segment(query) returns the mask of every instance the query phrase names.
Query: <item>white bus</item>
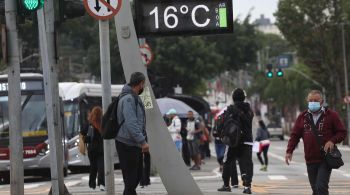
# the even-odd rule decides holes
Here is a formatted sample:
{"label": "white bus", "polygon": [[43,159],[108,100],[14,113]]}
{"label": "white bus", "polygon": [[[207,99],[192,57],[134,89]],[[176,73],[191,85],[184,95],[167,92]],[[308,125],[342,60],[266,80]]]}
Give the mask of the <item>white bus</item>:
{"label": "white bus", "polygon": [[[69,157],[68,166],[69,164],[69,169],[73,172],[77,172],[82,170],[82,168],[89,166],[88,156],[80,153],[78,149],[79,135],[80,130],[86,127],[88,123],[87,118],[87,114],[90,109],[95,106],[102,106],[102,89],[101,84],[80,83],[72,82],[63,82],[59,84],[60,90],[62,90],[62,96],[64,103],[64,108],[65,124]],[[112,97],[118,96],[121,92],[123,85],[112,85]],[[114,153],[114,164],[119,164],[118,156],[113,142],[113,147]]]}
{"label": "white bus", "polygon": [[[24,175],[39,175],[49,177],[50,175],[50,168],[49,145],[46,115],[43,78],[42,74],[34,73],[20,73],[21,83],[21,107],[22,111],[21,116],[21,120],[23,140],[23,157]],[[0,75],[0,182],[2,181],[9,182],[9,178],[10,162],[9,157],[10,153],[9,148],[9,134],[11,130],[9,127],[8,92],[8,75]],[[68,155],[68,151],[65,146],[65,132],[62,127],[62,141],[64,148],[64,166],[65,176],[67,173],[67,169],[68,163],[67,159]]]}

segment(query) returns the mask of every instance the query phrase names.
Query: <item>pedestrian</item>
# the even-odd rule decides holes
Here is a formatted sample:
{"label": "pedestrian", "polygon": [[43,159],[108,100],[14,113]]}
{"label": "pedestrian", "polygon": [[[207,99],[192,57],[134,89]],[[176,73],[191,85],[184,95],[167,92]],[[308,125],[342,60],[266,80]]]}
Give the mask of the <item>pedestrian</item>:
{"label": "pedestrian", "polygon": [[[226,149],[227,146],[223,143],[219,136],[220,135],[213,135],[215,139],[215,147],[217,159],[218,162],[220,167],[219,166],[219,171],[222,172],[223,170],[223,161],[225,157],[225,154],[227,158],[227,153],[225,153]],[[238,183],[239,185],[238,179],[236,159],[233,159],[231,165],[232,166],[231,173],[231,186],[234,188],[238,188]],[[216,132],[221,132],[222,130],[217,129],[223,126],[218,124],[218,123],[223,122],[221,117],[217,117],[219,118],[215,121],[214,130],[213,132],[218,133]]]}
{"label": "pedestrian", "polygon": [[[329,195],[329,182],[332,170],[327,164],[324,158],[324,154],[332,150],[336,144],[341,142],[345,139],[347,132],[337,112],[323,106],[324,101],[323,98],[323,94],[318,90],[311,90],[308,94],[307,99],[308,105],[308,109],[299,114],[296,120],[289,139],[285,157],[285,161],[287,165],[291,162],[294,150],[301,138],[303,139],[306,165],[307,165],[307,172],[310,184],[314,195]],[[322,143],[323,149],[321,150],[311,126],[316,125],[316,131]]]}
{"label": "pedestrian", "polygon": [[195,120],[194,116],[193,111],[188,111],[187,116],[188,117],[186,125],[187,135],[186,139],[187,137],[188,148],[190,155],[194,163],[194,165],[189,169],[192,170],[199,170],[201,169],[200,164],[201,166],[201,157],[200,153],[198,136],[195,135],[201,133],[201,131],[199,128],[199,121],[197,120]]}
{"label": "pedestrian", "polygon": [[173,109],[169,109],[168,113],[167,111],[167,115],[171,120],[171,122],[169,126],[168,125],[168,129],[171,135],[172,139],[174,142],[178,151],[181,152],[182,150],[182,139],[180,134],[181,130],[181,121],[179,117],[178,118],[176,109],[172,108]]}
{"label": "pedestrian", "polygon": [[232,173],[232,164],[236,159],[238,160],[241,172],[241,176],[243,183],[244,188],[243,193],[247,194],[251,194],[251,185],[253,174],[252,148],[253,143],[252,128],[252,121],[254,115],[249,103],[244,102],[246,96],[244,90],[240,88],[236,88],[233,92],[232,96],[234,104],[228,107],[226,112],[231,113],[233,117],[239,121],[242,133],[241,138],[240,137],[241,143],[236,147],[226,147],[226,154],[224,160],[223,172],[222,177],[224,184],[218,191],[231,191],[231,187],[229,185],[230,178]]}
{"label": "pedestrian", "polygon": [[102,114],[102,110],[100,106],[95,106],[88,115],[88,119],[89,125],[87,131],[84,131],[83,135],[85,134],[84,138],[84,142],[87,143],[88,156],[90,164],[89,179],[89,187],[95,190],[96,186],[96,177],[97,179],[97,185],[101,189],[99,190],[104,191],[105,182],[104,173],[104,159],[103,140],[101,136],[101,126]]}
{"label": "pedestrian", "polygon": [[[267,171],[268,161],[268,151],[270,143],[270,139],[269,141],[270,136],[269,132],[265,124],[262,120],[259,120],[259,126],[257,130],[257,135],[255,141],[261,142],[260,143],[260,148],[261,148],[259,152],[257,152],[257,156],[260,163],[261,163],[261,166],[260,170],[263,171]],[[261,154],[262,152],[263,154],[264,160],[262,159]]]}
{"label": "pedestrian", "polygon": [[122,90],[122,96],[118,104],[117,113],[119,125],[123,122],[116,137],[116,147],[118,154],[124,182],[124,190],[123,195],[136,195],[136,189],[141,179],[143,170],[142,153],[149,152],[149,146],[146,140],[146,119],[144,106],[139,96],[143,91],[145,83],[145,76],[139,72],[135,72],[131,75],[129,83],[124,86]]}

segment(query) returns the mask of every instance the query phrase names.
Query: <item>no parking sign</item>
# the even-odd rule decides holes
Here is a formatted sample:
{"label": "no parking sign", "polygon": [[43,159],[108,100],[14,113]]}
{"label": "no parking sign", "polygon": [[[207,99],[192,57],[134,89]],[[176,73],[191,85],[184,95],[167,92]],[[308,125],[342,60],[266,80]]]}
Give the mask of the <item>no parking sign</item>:
{"label": "no parking sign", "polygon": [[148,44],[145,44],[140,46],[140,50],[142,58],[143,63],[146,67],[147,66],[153,61],[154,56],[151,49]]}

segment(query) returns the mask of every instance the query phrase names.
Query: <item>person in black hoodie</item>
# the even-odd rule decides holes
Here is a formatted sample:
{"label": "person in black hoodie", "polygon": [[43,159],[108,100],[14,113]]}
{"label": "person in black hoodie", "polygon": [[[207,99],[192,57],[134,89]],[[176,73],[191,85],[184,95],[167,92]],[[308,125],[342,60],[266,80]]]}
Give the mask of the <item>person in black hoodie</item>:
{"label": "person in black hoodie", "polygon": [[239,119],[242,132],[241,143],[236,147],[226,147],[222,178],[225,184],[217,191],[231,191],[229,184],[232,166],[232,162],[236,159],[238,160],[241,172],[241,176],[243,183],[244,189],[243,193],[247,194],[251,194],[251,185],[253,174],[252,148],[253,143],[252,128],[252,121],[254,115],[249,103],[244,102],[246,95],[243,89],[238,88],[233,91],[232,97],[234,104],[228,107],[228,112],[232,112],[234,117]]}
{"label": "person in black hoodie", "polygon": [[96,176],[97,178],[97,185],[101,189],[99,190],[104,191],[105,182],[104,175],[104,159],[103,144],[103,140],[101,136],[101,128],[102,110],[100,106],[96,106],[92,108],[92,109],[88,117],[89,125],[87,132],[84,137],[84,142],[88,144],[87,150],[88,148],[88,157],[90,162],[89,183],[89,188],[96,189]]}

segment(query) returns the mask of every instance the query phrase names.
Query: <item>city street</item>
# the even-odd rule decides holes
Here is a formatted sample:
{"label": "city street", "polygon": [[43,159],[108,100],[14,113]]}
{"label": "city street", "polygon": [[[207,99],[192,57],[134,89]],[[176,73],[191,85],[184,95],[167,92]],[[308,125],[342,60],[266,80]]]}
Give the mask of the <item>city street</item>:
{"label": "city street", "polygon": [[[311,190],[308,181],[306,167],[304,161],[302,143],[295,151],[292,164],[288,167],[284,162],[284,155],[288,137],[283,142],[276,139],[272,139],[269,154],[269,165],[267,173],[260,171],[260,165],[255,154],[253,154],[254,167],[253,188],[253,194],[259,194],[303,195],[311,195]],[[219,171],[215,156],[206,160],[200,171],[192,171],[192,175],[204,194],[211,194],[215,195],[222,194],[230,194],[226,192],[217,192],[217,189],[222,185],[221,174]],[[342,152],[345,165],[338,170],[333,170],[330,185],[330,195],[348,195],[350,192],[350,148],[346,147],[340,147]],[[88,173],[81,174],[71,174],[65,178],[65,183],[70,193],[75,194],[105,194],[97,188],[94,190],[89,189],[88,184]],[[48,194],[50,187],[50,181],[37,178],[26,178],[24,187],[26,195],[41,195]],[[167,194],[165,188],[162,183],[160,177],[155,176],[151,178],[151,185],[147,187],[143,188],[138,187],[137,192],[140,194]],[[123,183],[120,170],[115,170],[115,186],[116,194],[122,194],[123,187]],[[5,195],[10,194],[10,185],[0,185],[0,194]],[[243,194],[241,183],[239,189],[233,189],[231,194]],[[211,150],[214,156],[215,154],[214,146],[212,143]]]}

